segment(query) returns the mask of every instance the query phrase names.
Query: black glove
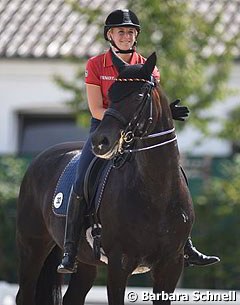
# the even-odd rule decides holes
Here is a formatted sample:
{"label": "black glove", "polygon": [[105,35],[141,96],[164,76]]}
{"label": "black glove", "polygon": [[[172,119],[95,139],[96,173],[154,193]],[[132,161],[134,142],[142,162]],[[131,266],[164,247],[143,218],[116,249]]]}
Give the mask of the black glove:
{"label": "black glove", "polygon": [[174,102],[170,103],[170,107],[172,115],[172,117],[174,120],[185,121],[185,118],[188,117],[189,113],[189,111],[188,107],[184,106],[178,106],[181,100],[180,99],[176,99]]}

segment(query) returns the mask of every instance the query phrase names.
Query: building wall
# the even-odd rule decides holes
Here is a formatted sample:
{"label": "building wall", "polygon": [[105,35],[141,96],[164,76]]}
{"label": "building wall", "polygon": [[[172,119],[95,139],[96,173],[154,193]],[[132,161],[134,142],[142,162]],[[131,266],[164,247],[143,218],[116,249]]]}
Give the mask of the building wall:
{"label": "building wall", "polygon": [[15,153],[17,149],[18,125],[17,113],[20,111],[22,112],[43,113],[67,113],[71,110],[66,107],[65,102],[71,95],[58,87],[53,80],[53,74],[59,74],[64,75],[65,78],[72,78],[74,73],[74,66],[63,61],[37,60],[20,60],[0,60],[0,106],[1,104],[0,119],[1,124],[0,133],[0,153]]}
{"label": "building wall", "polygon": [[[229,156],[232,151],[232,143],[216,138],[203,138],[197,130],[194,130],[190,125],[184,129],[184,132],[180,133],[178,139],[181,152],[187,153],[193,155],[207,155],[221,157]],[[234,91],[234,95],[230,95],[222,101],[217,102],[213,105],[211,109],[207,109],[206,112],[211,115],[217,116],[219,120],[218,122],[213,122],[211,126],[212,131],[216,132],[220,129],[222,124],[221,119],[226,119],[230,111],[238,105],[240,105],[240,97],[239,93],[240,79],[240,62],[236,60],[233,64],[231,72],[227,86]],[[199,142],[200,138],[202,140]]]}
{"label": "building wall", "polygon": [[[33,113],[69,113],[70,109],[66,107],[65,101],[70,98],[70,94],[58,87],[53,80],[53,75],[56,74],[64,75],[65,78],[70,79],[74,78],[75,65],[69,63],[65,61],[55,60],[33,60],[35,59],[26,60],[22,59],[16,60],[0,60],[0,103],[1,107],[0,116],[0,154],[17,152],[18,134],[18,119],[17,114],[19,111]],[[190,126],[184,130],[184,132],[178,133],[178,140],[181,152],[196,155],[202,155],[225,156],[231,154],[231,143],[217,139],[207,139],[200,144],[195,144],[199,137],[199,133]],[[234,106],[240,103],[238,93],[223,102],[214,104],[212,111],[221,117]],[[239,89],[240,79],[240,63],[238,62],[233,67],[229,82],[230,88]],[[219,126],[213,125],[214,130]]]}

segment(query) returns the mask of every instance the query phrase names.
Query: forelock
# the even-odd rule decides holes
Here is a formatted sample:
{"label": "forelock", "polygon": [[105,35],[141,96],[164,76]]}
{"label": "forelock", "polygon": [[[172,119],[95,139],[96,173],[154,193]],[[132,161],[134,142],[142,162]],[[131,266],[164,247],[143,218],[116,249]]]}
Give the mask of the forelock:
{"label": "forelock", "polygon": [[144,80],[147,80],[145,81],[151,80],[144,72],[142,68],[143,66],[142,64],[138,64],[136,65],[128,65],[123,68],[120,72],[117,78],[117,79],[112,85],[109,90],[108,96],[109,96],[110,101],[114,102],[117,101],[121,100],[135,91],[139,91],[144,84]]}

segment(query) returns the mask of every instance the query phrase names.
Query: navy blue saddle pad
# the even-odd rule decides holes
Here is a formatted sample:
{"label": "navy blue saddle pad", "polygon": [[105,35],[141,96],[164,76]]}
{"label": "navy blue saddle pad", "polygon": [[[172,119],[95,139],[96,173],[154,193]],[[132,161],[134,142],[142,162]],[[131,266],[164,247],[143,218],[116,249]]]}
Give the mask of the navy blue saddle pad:
{"label": "navy blue saddle pad", "polygon": [[[113,166],[111,162],[101,159],[95,157],[90,164],[85,176],[84,183],[84,195],[88,203],[89,208],[93,208],[97,211],[100,206],[101,201],[106,184],[110,173]],[[52,208],[55,215],[60,216],[66,216],[71,189],[74,183],[75,178],[79,160],[81,156],[81,152],[72,158],[66,166],[61,175],[56,186],[53,198]]]}
{"label": "navy blue saddle pad", "polygon": [[67,165],[61,175],[56,186],[53,198],[52,208],[54,213],[58,216],[66,216],[67,212],[68,202],[71,189],[74,182],[77,169],[78,162],[80,158],[81,154],[82,153],[79,153],[73,157]]}

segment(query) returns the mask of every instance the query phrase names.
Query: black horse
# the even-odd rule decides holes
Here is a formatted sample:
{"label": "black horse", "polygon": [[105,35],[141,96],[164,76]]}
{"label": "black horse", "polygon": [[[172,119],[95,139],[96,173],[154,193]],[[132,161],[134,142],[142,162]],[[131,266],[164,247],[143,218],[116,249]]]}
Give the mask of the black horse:
{"label": "black horse", "polygon": [[[157,61],[154,53],[147,60],[145,64],[124,67],[119,76],[110,89],[109,95],[111,104],[98,128],[92,137],[93,149],[96,156],[110,160],[113,164],[98,213],[102,228],[101,243],[108,260],[108,275],[107,284],[109,305],[123,305],[125,288],[129,276],[139,267],[148,267],[152,275],[154,293],[173,293],[183,268],[183,248],[191,229],[194,217],[190,194],[179,164],[179,153],[168,101],[162,90],[150,76]],[[64,143],[47,150],[38,156],[30,166],[22,182],[19,197],[17,219],[17,240],[20,260],[19,279],[19,289],[16,300],[17,305],[61,305],[60,276],[56,271],[61,258],[61,249],[63,245],[65,218],[55,216],[52,210],[51,202],[57,181],[66,165],[73,156],[79,152],[80,143]],[[85,237],[85,232],[82,232],[78,257],[78,270],[71,277],[67,291],[63,299],[63,305],[82,305],[94,282],[97,266],[102,263],[96,259]],[[169,300],[155,300],[153,304],[171,304]]]}

